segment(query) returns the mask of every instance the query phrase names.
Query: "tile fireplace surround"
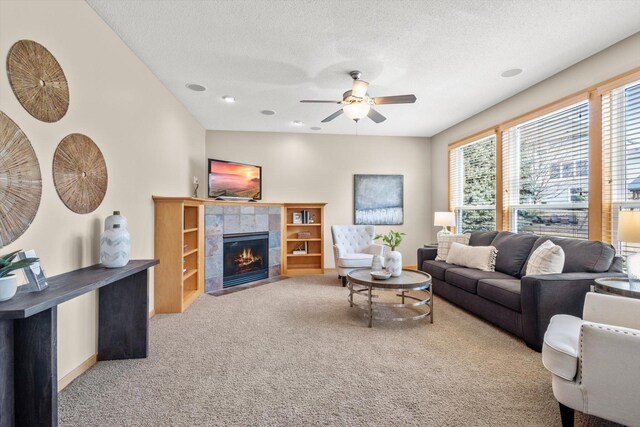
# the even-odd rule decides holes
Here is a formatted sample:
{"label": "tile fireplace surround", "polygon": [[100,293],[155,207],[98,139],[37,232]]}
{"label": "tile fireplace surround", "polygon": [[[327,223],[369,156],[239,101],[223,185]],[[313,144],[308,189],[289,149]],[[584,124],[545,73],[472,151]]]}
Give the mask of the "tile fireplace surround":
{"label": "tile fireplace surround", "polygon": [[215,205],[205,205],[205,293],[223,289],[223,236],[227,234],[269,232],[269,277],[281,275],[281,208],[277,206],[245,206],[231,205],[227,206]]}

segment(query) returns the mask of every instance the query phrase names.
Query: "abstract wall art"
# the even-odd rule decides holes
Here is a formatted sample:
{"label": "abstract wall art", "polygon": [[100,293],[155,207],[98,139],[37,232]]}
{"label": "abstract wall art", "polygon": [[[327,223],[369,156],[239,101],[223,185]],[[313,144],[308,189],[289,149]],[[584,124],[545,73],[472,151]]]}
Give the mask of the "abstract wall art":
{"label": "abstract wall art", "polygon": [[354,175],[354,223],[357,225],[400,225],[404,223],[403,210],[403,175]]}

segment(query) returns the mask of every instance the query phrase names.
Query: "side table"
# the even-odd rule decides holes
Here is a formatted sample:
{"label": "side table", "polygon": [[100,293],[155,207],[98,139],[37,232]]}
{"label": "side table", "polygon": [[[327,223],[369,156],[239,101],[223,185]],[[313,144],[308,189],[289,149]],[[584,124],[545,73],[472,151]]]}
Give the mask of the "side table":
{"label": "side table", "polygon": [[612,277],[608,278],[603,278],[595,279],[595,283],[592,287],[592,290],[597,293],[601,293],[626,297],[640,299],[640,284],[631,284],[628,278],[620,277]]}

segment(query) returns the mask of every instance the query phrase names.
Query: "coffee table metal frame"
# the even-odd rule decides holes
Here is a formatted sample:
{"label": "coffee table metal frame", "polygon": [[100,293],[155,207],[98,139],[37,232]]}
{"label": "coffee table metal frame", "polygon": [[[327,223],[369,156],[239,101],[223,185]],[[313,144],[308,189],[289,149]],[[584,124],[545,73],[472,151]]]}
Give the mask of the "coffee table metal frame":
{"label": "coffee table metal frame", "polygon": [[606,278],[601,278],[595,279],[595,283],[592,286],[592,292],[601,293],[626,297],[640,299],[640,286],[633,283],[626,277],[608,277]]}
{"label": "coffee table metal frame", "polygon": [[[430,317],[430,323],[433,323],[433,296],[431,278],[429,274],[413,269],[403,269],[403,275],[386,280],[377,280],[370,276],[370,268],[352,270],[347,276],[347,283],[349,291],[348,299],[350,306],[363,310],[368,318],[368,327],[372,327],[372,319],[397,321],[416,320]],[[428,308],[426,312],[413,316],[402,316],[392,317],[375,315],[374,307],[399,308],[422,307]],[[377,290],[399,292],[395,295],[402,299],[399,303],[373,301],[379,296],[372,293]],[[426,299],[407,294],[408,291],[420,291],[426,293]],[[354,295],[364,297],[366,302],[365,304],[354,302]],[[410,273],[411,278],[409,279],[405,272]],[[408,299],[414,302],[404,302]]]}

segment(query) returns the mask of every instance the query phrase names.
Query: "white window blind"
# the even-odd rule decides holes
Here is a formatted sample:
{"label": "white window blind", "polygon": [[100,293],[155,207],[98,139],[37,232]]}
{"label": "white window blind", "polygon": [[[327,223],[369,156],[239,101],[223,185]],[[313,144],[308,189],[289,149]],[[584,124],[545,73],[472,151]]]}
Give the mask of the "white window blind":
{"label": "white window blind", "polygon": [[481,229],[492,230],[496,228],[495,206],[496,200],[496,139],[493,135],[456,148],[450,151],[450,206],[456,212],[457,230],[460,231]]}
{"label": "white window blind", "polygon": [[513,231],[588,239],[589,135],[589,109],[588,100],[565,108],[558,110],[525,123],[514,126],[503,132],[503,148],[504,228]]}
{"label": "white window blind", "polygon": [[618,241],[617,236],[618,217],[620,210],[640,209],[640,80],[633,83],[618,87],[602,95],[603,179],[603,204],[602,208],[603,238],[609,240],[617,248],[618,253],[627,254],[640,251],[640,244],[623,242]]}

